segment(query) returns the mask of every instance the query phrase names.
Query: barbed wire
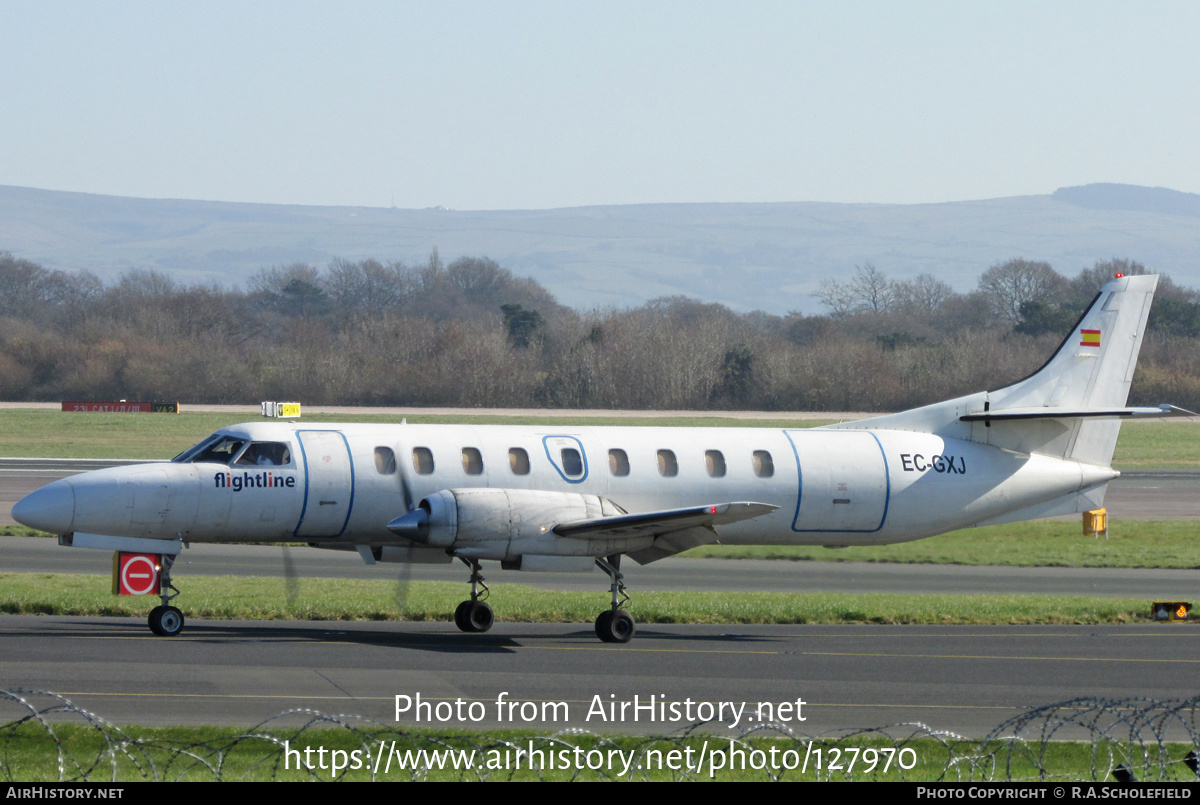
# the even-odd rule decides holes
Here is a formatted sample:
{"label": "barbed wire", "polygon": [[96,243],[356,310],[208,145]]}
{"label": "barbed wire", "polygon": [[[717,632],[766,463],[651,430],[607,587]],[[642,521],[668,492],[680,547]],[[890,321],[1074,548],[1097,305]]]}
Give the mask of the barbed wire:
{"label": "barbed wire", "polygon": [[998,725],[980,741],[915,723],[807,735],[783,725],[761,724],[734,734],[717,722],[699,723],[673,734],[620,737],[573,729],[499,740],[483,732],[410,730],[352,715],[333,715],[305,709],[285,711],[243,732],[216,731],[221,737],[187,742],[168,737],[171,730],[138,729],[136,735],[52,692],[0,689],[0,779],[12,782],[48,782],[48,764],[56,770],[58,782],[449,779],[470,780],[618,780],[622,779],[895,780],[955,782],[1196,781],[1199,697],[1183,700],[1080,698],[1031,709]]}

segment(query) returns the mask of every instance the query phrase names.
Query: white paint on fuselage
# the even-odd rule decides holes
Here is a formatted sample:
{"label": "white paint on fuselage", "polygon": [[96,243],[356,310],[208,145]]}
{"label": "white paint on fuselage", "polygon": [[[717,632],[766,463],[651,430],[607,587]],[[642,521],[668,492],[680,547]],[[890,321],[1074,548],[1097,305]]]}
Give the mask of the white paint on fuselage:
{"label": "white paint on fuselage", "polygon": [[[633,513],[742,500],[779,505],[777,512],[719,528],[721,542],[733,544],[880,544],[911,540],[979,523],[1100,485],[1117,474],[1110,469],[922,433],[880,430],[784,430],[778,429],[330,424],[251,422],[220,431],[253,441],[289,443],[291,463],[268,468],[210,463],[168,464],[104,470],[70,478],[76,494],[73,530],[115,535],[220,542],[305,540],[379,544],[409,544],[386,530],[386,523],[407,512],[401,478],[408,482],[413,504],[440,490],[485,487],[600,495]],[[423,476],[414,468],[413,448],[431,450],[435,471]],[[580,448],[584,471],[572,474],[564,469],[562,448]],[[377,469],[376,448],[388,448],[395,454],[396,472],[384,474]],[[609,450],[625,451],[630,473],[622,477],[610,471]],[[480,451],[483,472],[469,475],[462,460],[464,447]],[[767,451],[774,467],[770,478],[755,474],[754,451]],[[529,473],[515,474],[508,453],[514,447],[526,451]],[[725,476],[710,477],[705,451],[721,451]],[[659,450],[672,451],[678,471],[666,478],[659,471]],[[332,480],[348,474],[328,467],[348,457],[349,488]],[[341,447],[343,452],[312,450],[317,445]]]}

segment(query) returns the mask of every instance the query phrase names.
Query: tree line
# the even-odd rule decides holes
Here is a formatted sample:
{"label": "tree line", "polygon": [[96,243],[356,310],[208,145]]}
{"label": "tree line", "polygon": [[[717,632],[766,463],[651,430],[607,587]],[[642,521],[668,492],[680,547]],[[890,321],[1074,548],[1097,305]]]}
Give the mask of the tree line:
{"label": "tree line", "polygon": [[[1145,273],[1145,267],[1131,260],[1104,260],[1070,278],[1043,263],[1016,258],[985,269],[975,290],[962,294],[928,275],[896,282],[868,263],[846,279],[822,281],[816,296],[826,311],[822,315],[746,313],[684,297],[659,298],[637,308],[581,311],[564,308],[544,287],[485,258],[463,258],[444,265],[435,250],[421,265],[337,260],[324,267],[301,264],[263,269],[236,289],[210,284],[182,284],[157,271],[133,270],[108,285],[89,273],[52,270],[0,251],[0,398],[16,401],[119,398],[243,404],[290,398],[310,404],[648,409],[897,410],[1000,385],[1030,373],[1048,357],[1105,280],[1117,273]],[[1170,402],[1194,409],[1200,405],[1200,294],[1162,278],[1131,399],[1136,405]]]}

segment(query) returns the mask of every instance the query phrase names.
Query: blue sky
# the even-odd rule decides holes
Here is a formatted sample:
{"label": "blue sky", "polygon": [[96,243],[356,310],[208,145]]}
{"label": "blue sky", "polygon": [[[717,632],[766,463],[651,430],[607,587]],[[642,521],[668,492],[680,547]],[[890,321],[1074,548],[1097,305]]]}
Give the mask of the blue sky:
{"label": "blue sky", "polygon": [[1200,4],[1179,2],[348,2],[5,2],[0,3],[0,184],[131,196],[303,204],[508,209],[632,203],[802,201],[917,203],[1048,193],[1060,186],[1117,181],[1200,193]]}

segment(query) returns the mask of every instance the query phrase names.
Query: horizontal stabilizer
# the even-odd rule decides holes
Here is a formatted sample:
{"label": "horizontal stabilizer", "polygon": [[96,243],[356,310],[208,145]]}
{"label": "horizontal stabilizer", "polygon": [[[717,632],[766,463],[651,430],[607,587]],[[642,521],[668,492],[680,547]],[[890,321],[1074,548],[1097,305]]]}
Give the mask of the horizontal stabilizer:
{"label": "horizontal stabilizer", "polygon": [[961,416],[960,420],[966,422],[982,422],[1037,419],[1106,418],[1179,417],[1199,416],[1195,413],[1169,404],[1162,404],[1156,407],[1137,407],[1083,408],[1039,406],[1031,407],[1019,407],[986,411]]}
{"label": "horizontal stabilizer", "polygon": [[771,513],[777,509],[775,505],[750,502],[733,502],[715,505],[604,517],[561,523],[553,528],[553,532],[561,537],[581,539],[620,539],[656,537],[698,527],[712,528],[716,526],[729,524]]}

